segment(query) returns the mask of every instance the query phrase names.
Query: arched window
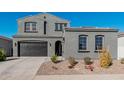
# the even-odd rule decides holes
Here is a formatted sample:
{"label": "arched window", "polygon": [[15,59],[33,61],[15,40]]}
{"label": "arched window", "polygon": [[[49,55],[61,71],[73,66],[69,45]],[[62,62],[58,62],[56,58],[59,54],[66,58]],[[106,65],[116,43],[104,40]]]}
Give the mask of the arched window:
{"label": "arched window", "polygon": [[104,35],[96,35],[95,38],[95,50],[102,50],[103,46]]}
{"label": "arched window", "polygon": [[79,38],[79,50],[87,50],[87,39],[88,35],[80,35]]}

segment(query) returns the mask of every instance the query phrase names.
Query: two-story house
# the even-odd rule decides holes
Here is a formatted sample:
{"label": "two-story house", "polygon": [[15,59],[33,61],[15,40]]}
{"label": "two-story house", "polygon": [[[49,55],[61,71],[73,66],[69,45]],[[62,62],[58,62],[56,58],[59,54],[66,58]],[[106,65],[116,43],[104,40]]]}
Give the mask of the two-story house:
{"label": "two-story house", "polygon": [[62,19],[53,15],[46,13],[42,13],[44,14],[33,15],[35,16],[30,16],[18,19],[18,31],[16,35],[14,36],[13,37],[13,50],[14,56],[51,56],[56,53],[57,55],[61,56],[63,51],[63,49],[62,49],[64,45],[63,44],[63,40],[64,40],[63,36],[64,32],[63,32],[65,27],[69,27],[69,21]]}
{"label": "two-story house", "polygon": [[70,56],[72,56],[76,58],[82,58],[88,56],[92,58],[98,58],[98,51],[102,49],[103,47],[107,47],[111,53],[112,54],[112,58],[117,58],[117,34],[118,30],[116,29],[105,28],[85,27],[80,27],[74,28],[70,27],[70,23],[68,20],[62,19],[53,15],[46,13],[41,13],[43,14],[33,15],[35,16],[30,16],[18,19],[18,30],[17,34],[13,36],[13,55],[16,56],[49,56],[49,57],[55,54],[59,55],[57,56],[62,56],[66,58],[67,58]]}

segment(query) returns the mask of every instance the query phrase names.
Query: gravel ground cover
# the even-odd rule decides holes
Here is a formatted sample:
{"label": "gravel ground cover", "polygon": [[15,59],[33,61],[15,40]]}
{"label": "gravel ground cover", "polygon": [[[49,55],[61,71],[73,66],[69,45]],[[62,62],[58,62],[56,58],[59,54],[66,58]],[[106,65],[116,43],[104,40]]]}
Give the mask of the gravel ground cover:
{"label": "gravel ground cover", "polygon": [[91,71],[90,70],[85,68],[85,65],[83,60],[76,60],[78,63],[74,68],[70,69],[67,67],[70,65],[66,59],[65,61],[61,61],[60,63],[55,64],[49,61],[50,62],[46,62],[41,65],[37,73],[37,75],[75,75],[90,74],[124,74],[124,64],[121,64],[119,61],[115,60],[113,62],[112,66],[111,66],[108,68],[101,68],[98,60],[94,60],[94,61],[93,65],[94,69],[95,70]]}

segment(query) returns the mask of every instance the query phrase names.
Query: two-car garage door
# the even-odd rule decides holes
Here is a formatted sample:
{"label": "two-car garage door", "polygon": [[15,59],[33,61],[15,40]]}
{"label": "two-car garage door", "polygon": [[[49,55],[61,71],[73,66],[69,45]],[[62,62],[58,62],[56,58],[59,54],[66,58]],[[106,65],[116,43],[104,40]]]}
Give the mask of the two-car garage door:
{"label": "two-car garage door", "polygon": [[47,42],[19,42],[18,47],[18,56],[47,56]]}

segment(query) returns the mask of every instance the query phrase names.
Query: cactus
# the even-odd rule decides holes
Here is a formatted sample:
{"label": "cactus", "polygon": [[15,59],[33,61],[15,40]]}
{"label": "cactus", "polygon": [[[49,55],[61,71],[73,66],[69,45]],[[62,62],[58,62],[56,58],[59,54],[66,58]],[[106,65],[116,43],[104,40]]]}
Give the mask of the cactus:
{"label": "cactus", "polygon": [[103,48],[100,54],[100,66],[104,68],[108,68],[112,63],[112,59],[110,54],[107,50],[105,47],[104,50]]}

